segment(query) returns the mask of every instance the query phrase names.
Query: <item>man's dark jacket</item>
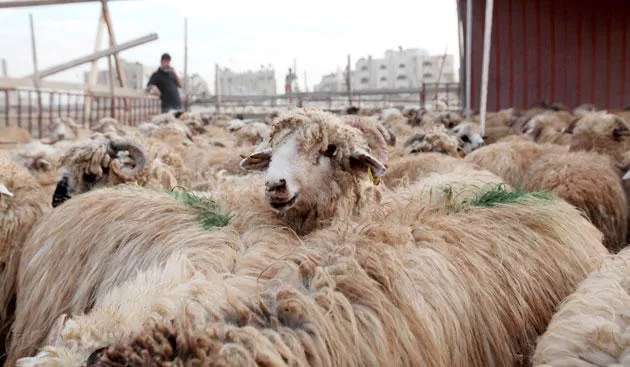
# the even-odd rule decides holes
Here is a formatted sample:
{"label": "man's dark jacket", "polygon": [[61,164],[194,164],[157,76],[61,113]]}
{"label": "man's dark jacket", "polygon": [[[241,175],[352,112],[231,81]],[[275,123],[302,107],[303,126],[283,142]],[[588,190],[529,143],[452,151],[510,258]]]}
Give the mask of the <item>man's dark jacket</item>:
{"label": "man's dark jacket", "polygon": [[182,109],[182,104],[175,75],[160,68],[152,74],[146,86],[154,85],[160,90],[161,96],[160,94],[162,112],[165,112],[171,109]]}

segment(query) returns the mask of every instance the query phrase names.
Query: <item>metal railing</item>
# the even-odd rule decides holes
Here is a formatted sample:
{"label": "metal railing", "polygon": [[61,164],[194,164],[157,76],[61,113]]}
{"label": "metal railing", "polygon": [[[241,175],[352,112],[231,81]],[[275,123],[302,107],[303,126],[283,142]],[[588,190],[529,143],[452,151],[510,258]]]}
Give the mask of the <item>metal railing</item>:
{"label": "metal railing", "polygon": [[189,102],[190,106],[199,106],[210,107],[216,112],[231,112],[249,107],[254,108],[267,108],[282,107],[300,104],[332,110],[353,105],[359,107],[381,107],[385,105],[396,106],[416,106],[430,109],[437,105],[439,101],[445,103],[449,109],[457,110],[461,108],[460,93],[460,83],[424,83],[421,88],[362,90],[355,91],[323,92],[297,93],[278,95],[230,95],[212,96],[208,98],[191,98]]}
{"label": "metal railing", "polygon": [[[34,138],[40,138],[45,136],[49,126],[59,117],[68,117],[74,120],[79,126],[88,127],[104,117],[111,117],[115,118],[124,125],[135,126],[141,122],[150,120],[152,116],[161,113],[160,99],[152,96],[142,97],[123,97],[93,96],[84,92],[68,91],[40,91],[25,89],[0,89],[0,130],[9,127],[20,127],[29,131]],[[85,105],[86,98],[90,98],[90,104]]]}

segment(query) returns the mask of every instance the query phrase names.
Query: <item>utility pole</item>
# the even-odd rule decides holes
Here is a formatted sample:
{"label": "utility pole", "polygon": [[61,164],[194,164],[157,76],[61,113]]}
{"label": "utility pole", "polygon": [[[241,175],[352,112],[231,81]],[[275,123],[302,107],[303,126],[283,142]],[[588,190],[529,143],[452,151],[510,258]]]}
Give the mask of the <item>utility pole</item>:
{"label": "utility pole", "polygon": [[220,80],[220,74],[219,63],[215,64],[215,94],[216,98],[215,105],[215,110],[217,115],[220,114],[221,101]]}
{"label": "utility pole", "polygon": [[2,76],[7,77],[8,77],[7,64],[6,58],[5,60],[3,57],[2,62]]}
{"label": "utility pole", "polygon": [[184,31],[184,93],[185,99],[184,106],[185,110],[188,110],[189,89],[188,70],[188,25],[187,18],[185,18]]}
{"label": "utility pole", "polygon": [[346,78],[347,90],[348,102],[350,106],[352,105],[351,92],[351,58],[350,54],[348,54],[347,59]]}

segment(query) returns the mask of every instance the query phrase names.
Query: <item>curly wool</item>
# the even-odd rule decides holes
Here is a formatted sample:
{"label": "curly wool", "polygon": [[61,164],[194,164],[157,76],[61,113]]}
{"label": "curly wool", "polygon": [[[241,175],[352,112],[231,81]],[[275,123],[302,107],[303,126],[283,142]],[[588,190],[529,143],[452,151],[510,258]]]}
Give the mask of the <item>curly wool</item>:
{"label": "curly wool", "polygon": [[630,247],[614,255],[610,256],[600,268],[589,275],[578,287],[576,291],[564,300],[551,320],[545,333],[539,338],[537,347],[532,359],[533,365],[539,367],[564,366],[586,367],[599,366],[630,366],[630,297]]}

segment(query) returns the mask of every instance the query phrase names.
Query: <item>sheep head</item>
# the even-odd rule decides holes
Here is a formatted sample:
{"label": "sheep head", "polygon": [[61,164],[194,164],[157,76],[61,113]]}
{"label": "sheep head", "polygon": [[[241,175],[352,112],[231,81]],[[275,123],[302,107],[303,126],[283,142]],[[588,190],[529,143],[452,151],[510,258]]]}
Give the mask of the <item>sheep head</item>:
{"label": "sheep head", "polygon": [[603,154],[607,154],[618,163],[624,162],[625,158],[625,153],[630,150],[630,126],[628,122],[616,115],[601,111],[589,113],[572,121],[567,128],[563,130],[564,133],[572,135],[570,149],[570,151],[594,151]]}
{"label": "sheep head", "polygon": [[136,181],[147,175],[150,168],[147,162],[147,154],[144,147],[129,139],[117,138],[110,140],[106,138],[98,138],[75,145],[61,158],[59,176],[52,203],[54,208],[74,196],[97,188],[117,185],[123,183]]}
{"label": "sheep head", "polygon": [[450,131],[451,135],[458,139],[460,151],[461,151],[466,155],[479,148],[485,146],[485,142],[481,134],[481,129],[479,125],[469,122],[461,123]]}
{"label": "sheep head", "polygon": [[[370,146],[370,142],[360,129],[344,122],[335,115],[317,110],[290,112],[279,117],[274,124],[270,139],[260,144],[252,154],[241,161],[240,166],[248,170],[265,170],[265,201],[288,221],[298,233],[306,233],[314,228],[313,221],[331,219],[341,207],[354,211],[360,207],[370,176],[375,180],[384,175],[387,169],[386,160],[388,155],[374,146]],[[381,139],[382,145],[385,146],[384,139],[378,133],[371,138]]]}

